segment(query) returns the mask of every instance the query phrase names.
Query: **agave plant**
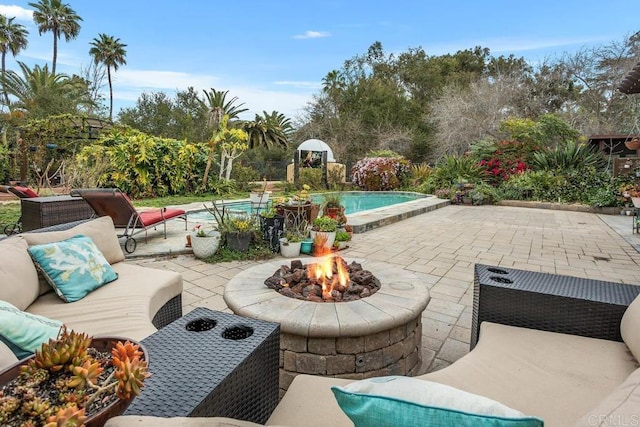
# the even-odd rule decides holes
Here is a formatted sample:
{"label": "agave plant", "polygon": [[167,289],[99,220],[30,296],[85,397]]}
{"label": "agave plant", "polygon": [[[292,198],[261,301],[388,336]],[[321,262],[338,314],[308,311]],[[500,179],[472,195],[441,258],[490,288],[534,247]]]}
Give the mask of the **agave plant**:
{"label": "agave plant", "polygon": [[537,170],[554,171],[558,171],[564,173],[576,170],[585,169],[589,167],[601,167],[604,163],[604,159],[600,153],[594,151],[587,145],[570,141],[560,145],[553,149],[548,149],[534,153],[530,164]]}
{"label": "agave plant", "polygon": [[0,425],[42,425],[46,427],[63,426],[82,426],[87,419],[101,411],[107,405],[120,399],[127,400],[140,393],[144,380],[148,377],[147,364],[139,345],[129,342],[119,342],[107,353],[92,347],[92,338],[85,334],[67,330],[64,326],[57,339],[44,343],[31,359],[21,367],[18,376],[5,385],[0,392]]}

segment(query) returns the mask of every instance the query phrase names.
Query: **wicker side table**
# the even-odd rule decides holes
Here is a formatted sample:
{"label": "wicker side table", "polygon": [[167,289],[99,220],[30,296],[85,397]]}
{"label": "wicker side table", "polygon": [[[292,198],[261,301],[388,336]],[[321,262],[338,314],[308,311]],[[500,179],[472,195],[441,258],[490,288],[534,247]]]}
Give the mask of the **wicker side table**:
{"label": "wicker side table", "polygon": [[137,396],[126,411],[125,415],[151,415],[163,417],[189,416],[228,417],[264,424],[278,403],[279,335],[279,324],[252,319],[202,308],[196,309],[141,341],[149,353],[151,377],[146,380],[141,395]]}
{"label": "wicker side table", "polygon": [[620,321],[627,307],[640,293],[640,286],[589,279],[476,264],[474,276],[474,297],[470,348],[474,348],[479,338],[480,324],[485,321],[528,328],[618,341],[622,340],[620,334]]}
{"label": "wicker side table", "polygon": [[21,199],[22,223],[22,227],[23,231],[28,231],[50,226],[91,218],[94,214],[93,210],[82,198],[65,195],[60,196],[55,196]]}

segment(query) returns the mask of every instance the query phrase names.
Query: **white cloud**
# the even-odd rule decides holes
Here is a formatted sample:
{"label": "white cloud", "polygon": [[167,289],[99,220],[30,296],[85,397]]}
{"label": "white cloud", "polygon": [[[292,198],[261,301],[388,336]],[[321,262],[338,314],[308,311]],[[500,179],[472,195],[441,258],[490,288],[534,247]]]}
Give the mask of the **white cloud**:
{"label": "white cloud", "polygon": [[311,31],[307,31],[303,34],[295,35],[291,38],[298,39],[303,39],[318,38],[329,37],[331,34],[328,32]]}
{"label": "white cloud", "polygon": [[184,72],[123,69],[119,69],[115,75],[116,80],[119,85],[134,87],[142,89],[185,89],[190,86],[197,88],[208,89],[217,85],[217,77],[210,75],[205,75],[191,74]]}
{"label": "white cloud", "polygon": [[114,98],[116,109],[133,106],[143,92],[148,91],[163,91],[172,97],[177,90],[183,90],[192,85],[200,95],[204,89],[208,90],[212,87],[223,87],[228,91],[230,96],[237,97],[240,103],[250,110],[240,115],[244,119],[253,119],[254,115],[265,111],[270,112],[275,110],[290,117],[298,115],[306,104],[312,100],[312,95],[308,89],[315,89],[313,82],[278,82],[282,85],[287,84],[292,86],[292,90],[273,90],[257,85],[237,85],[210,75],[197,75],[181,72],[120,69],[114,75]]}
{"label": "white cloud", "polygon": [[6,5],[0,4],[0,14],[7,16],[8,18],[15,17],[19,21],[32,21],[32,17],[33,11],[21,7],[16,5]]}
{"label": "white cloud", "polygon": [[272,83],[280,86],[290,86],[300,88],[305,88],[315,90],[322,88],[322,84],[318,82],[314,81],[276,81]]}

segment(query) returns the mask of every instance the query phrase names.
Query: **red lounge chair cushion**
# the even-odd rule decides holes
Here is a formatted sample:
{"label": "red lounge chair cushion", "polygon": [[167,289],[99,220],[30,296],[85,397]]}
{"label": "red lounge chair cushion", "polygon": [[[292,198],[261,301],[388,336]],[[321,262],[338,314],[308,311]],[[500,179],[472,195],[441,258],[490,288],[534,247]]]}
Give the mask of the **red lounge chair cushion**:
{"label": "red lounge chair cushion", "polygon": [[14,186],[13,188],[24,194],[25,198],[32,198],[39,197],[39,195],[34,191],[26,187],[18,186]]}
{"label": "red lounge chair cushion", "polygon": [[180,209],[169,209],[165,208],[161,210],[153,210],[141,212],[139,215],[140,221],[145,227],[148,227],[158,223],[161,223],[166,220],[185,214],[185,211]]}

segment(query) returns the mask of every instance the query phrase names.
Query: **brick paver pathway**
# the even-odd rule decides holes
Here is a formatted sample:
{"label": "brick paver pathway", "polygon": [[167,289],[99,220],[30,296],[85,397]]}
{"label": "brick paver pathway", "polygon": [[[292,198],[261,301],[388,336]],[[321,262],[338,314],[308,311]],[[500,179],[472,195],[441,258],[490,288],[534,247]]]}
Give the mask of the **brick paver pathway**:
{"label": "brick paver pathway", "polygon": [[[439,369],[453,362],[468,352],[470,336],[473,278],[473,265],[479,263],[627,283],[640,284],[640,271],[637,251],[598,215],[585,213],[495,206],[450,206],[355,236],[348,249],[341,254],[346,258],[369,258],[396,264],[415,273],[430,286],[431,300],[423,315],[423,371]],[[148,259],[133,261],[139,264],[178,271],[183,274],[185,288],[183,299],[185,313],[200,305],[216,310],[229,311],[222,297],[226,281],[245,268],[256,264],[252,262],[235,262],[216,264],[206,264],[189,255],[182,255],[168,259]]]}

